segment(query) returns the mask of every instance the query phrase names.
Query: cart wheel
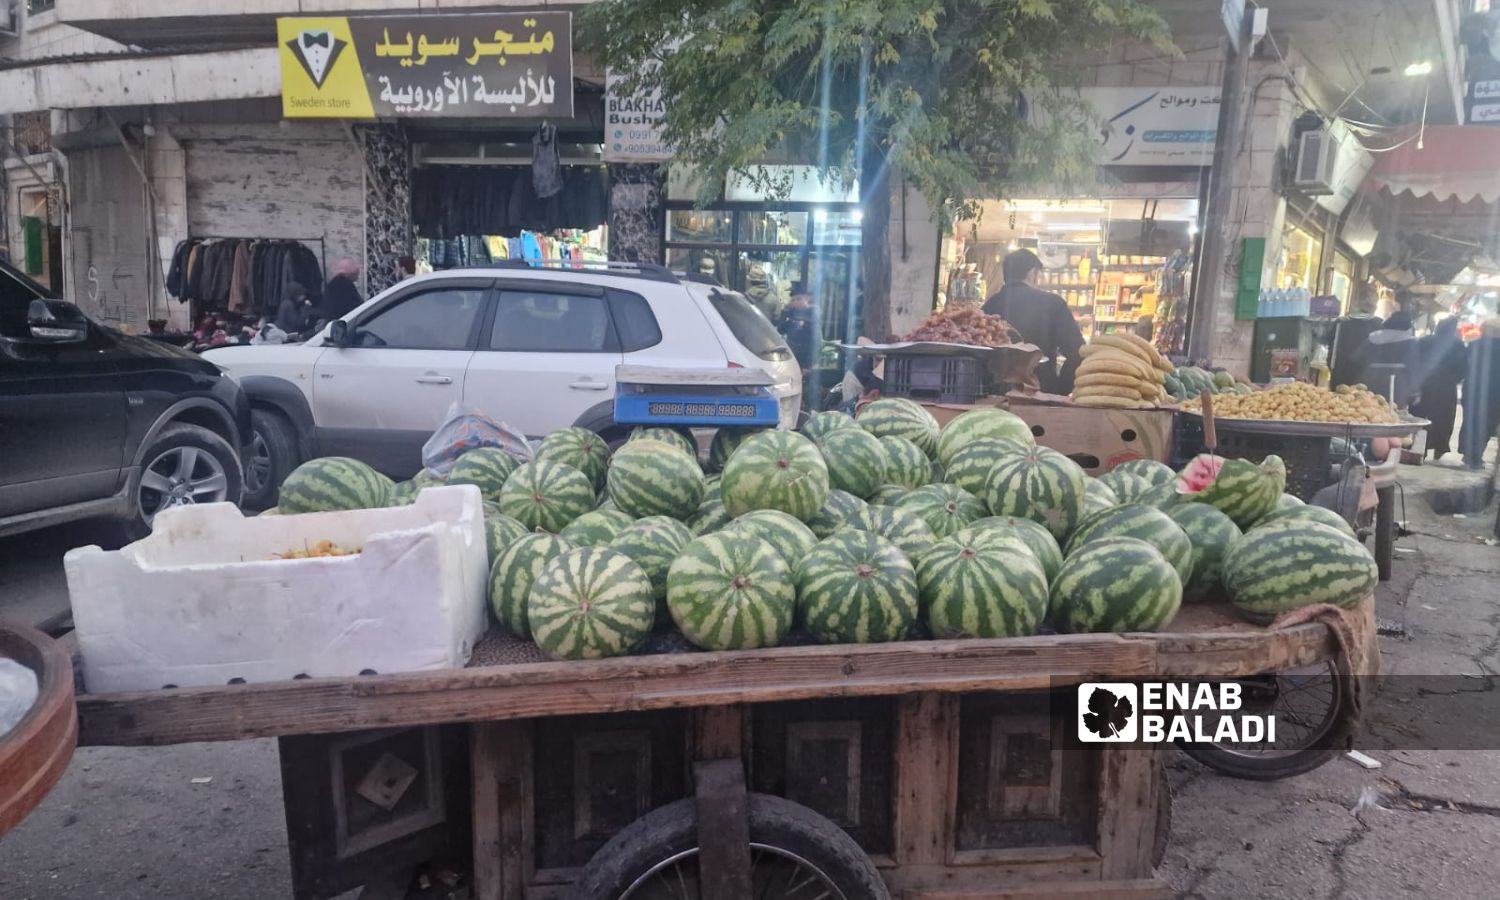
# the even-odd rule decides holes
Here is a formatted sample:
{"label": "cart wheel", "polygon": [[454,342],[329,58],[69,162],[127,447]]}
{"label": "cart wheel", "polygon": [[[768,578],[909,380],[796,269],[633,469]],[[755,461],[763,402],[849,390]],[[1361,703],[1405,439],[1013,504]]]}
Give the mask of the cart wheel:
{"label": "cart wheel", "polygon": [[[775,796],[748,794],[752,895],[759,900],[890,900],[889,893],[873,864],[851,837],[831,821],[802,806]],[[652,811],[617,834],[597,852],[584,869],[588,876],[575,887],[574,900],[689,900],[700,897],[695,802],[688,798]]]}
{"label": "cart wheel", "polygon": [[[1243,714],[1271,714],[1276,717],[1277,741],[1238,744],[1180,743],[1179,748],[1190,757],[1228,776],[1268,782],[1298,775],[1318,768],[1347,746],[1355,721],[1346,701],[1346,671],[1333,659],[1314,666],[1284,671],[1266,677],[1243,680]],[[1212,719],[1205,721],[1205,732],[1213,728]]]}

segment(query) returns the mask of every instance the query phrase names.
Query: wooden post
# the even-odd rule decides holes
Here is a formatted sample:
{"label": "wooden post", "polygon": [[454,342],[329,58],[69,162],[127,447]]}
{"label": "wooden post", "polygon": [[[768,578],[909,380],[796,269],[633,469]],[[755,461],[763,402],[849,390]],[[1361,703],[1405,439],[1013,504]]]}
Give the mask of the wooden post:
{"label": "wooden post", "polygon": [[530,722],[476,722],[470,726],[474,900],[521,900],[530,873],[526,828],[530,815],[531,756],[532,752]]}
{"label": "wooden post", "polygon": [[700,900],[751,900],[750,871],[751,867],[747,793],[742,759],[734,758],[694,763],[694,767],[699,853]]}
{"label": "wooden post", "polygon": [[503,900],[501,852],[499,784],[499,725],[495,723],[475,723],[470,726],[470,752],[472,795],[472,828],[474,900]]}
{"label": "wooden post", "polygon": [[1101,745],[1101,774],[1099,786],[1099,851],[1102,857],[1101,872],[1104,881],[1151,878],[1153,869],[1153,854],[1158,824],[1157,805],[1161,800],[1157,795],[1156,772],[1158,749],[1155,745],[1130,743]]}
{"label": "wooden post", "polygon": [[744,706],[738,705],[717,706],[701,707],[695,710],[692,719],[692,758],[697,761],[737,759],[743,755]]}
{"label": "wooden post", "polygon": [[899,865],[946,865],[950,848],[957,772],[955,747],[959,697],[931,693],[898,698],[897,703],[894,822],[896,834],[894,857]]}

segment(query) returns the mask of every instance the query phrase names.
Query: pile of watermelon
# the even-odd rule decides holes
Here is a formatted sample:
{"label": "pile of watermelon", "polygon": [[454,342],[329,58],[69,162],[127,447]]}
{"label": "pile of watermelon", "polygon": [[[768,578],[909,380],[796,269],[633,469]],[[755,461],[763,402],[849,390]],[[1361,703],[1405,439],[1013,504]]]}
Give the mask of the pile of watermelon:
{"label": "pile of watermelon", "polygon": [[[774,646],[790,640],[842,643],[1027,636],[1046,628],[1068,633],[1153,631],[1169,625],[1183,603],[1229,600],[1251,621],[1268,622],[1286,610],[1318,602],[1353,607],[1375,586],[1374,561],[1343,519],[1284,494],[1285,469],[1275,456],[1259,464],[1204,456],[1177,473],[1158,461],[1136,460],[1092,479],[1069,457],[1037,445],[1026,423],[1002,409],[969,410],[942,427],[924,407],[905,399],[880,399],[853,416],[819,412],[798,432],[744,429],[718,431],[705,454],[687,430],[640,428],[614,452],[594,433],[575,427],[549,435],[525,463],[494,449],[474,449],[456,461],[445,482],[475,484],[485,496],[492,610],[502,626],[558,659],[592,659],[628,653],[655,632],[674,629],[699,649],[738,650]],[[423,487],[442,481],[429,475],[395,485],[354,459],[324,458],[299,466],[282,487],[282,513],[407,504]]]}

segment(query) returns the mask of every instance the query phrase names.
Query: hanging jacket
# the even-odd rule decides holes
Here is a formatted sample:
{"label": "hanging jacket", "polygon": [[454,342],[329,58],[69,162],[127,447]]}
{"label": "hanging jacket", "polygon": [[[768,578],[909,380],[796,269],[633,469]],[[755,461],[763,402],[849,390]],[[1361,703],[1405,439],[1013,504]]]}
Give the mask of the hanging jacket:
{"label": "hanging jacket", "polygon": [[533,155],[531,171],[531,180],[535,196],[543,200],[559,195],[563,191],[564,182],[555,126],[543,123],[533,137]]}

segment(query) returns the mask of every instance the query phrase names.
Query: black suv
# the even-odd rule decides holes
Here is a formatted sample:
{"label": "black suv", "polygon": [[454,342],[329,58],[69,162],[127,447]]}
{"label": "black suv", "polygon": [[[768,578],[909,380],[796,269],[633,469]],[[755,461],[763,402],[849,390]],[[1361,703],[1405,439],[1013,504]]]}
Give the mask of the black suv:
{"label": "black suv", "polygon": [[89,320],[74,304],[58,299],[16,269],[0,262],[0,536],[93,516],[112,516],[132,536],[144,533],[158,510],[180,504],[239,500],[242,492],[241,442],[250,436],[250,405],[237,384],[214,365],[196,355],[151,339],[127,335]]}

